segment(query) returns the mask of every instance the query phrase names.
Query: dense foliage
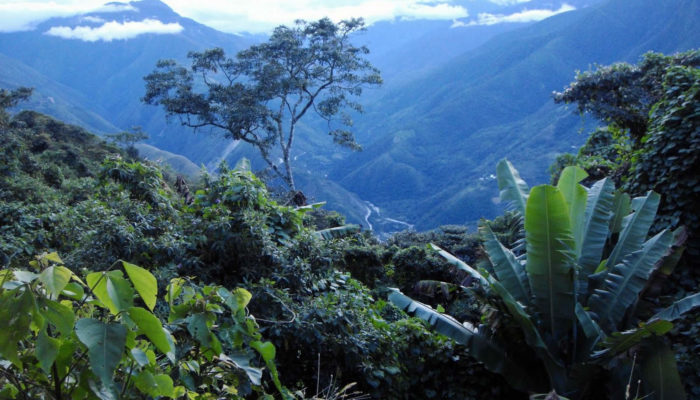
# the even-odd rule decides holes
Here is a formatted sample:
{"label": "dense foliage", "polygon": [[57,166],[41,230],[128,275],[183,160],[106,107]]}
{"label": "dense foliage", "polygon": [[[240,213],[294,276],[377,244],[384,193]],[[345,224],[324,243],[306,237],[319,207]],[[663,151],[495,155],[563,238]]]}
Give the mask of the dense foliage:
{"label": "dense foliage", "polygon": [[[537,391],[547,391],[552,387],[559,393],[571,398],[600,398],[606,395],[605,387],[599,384],[609,375],[608,397],[617,398],[625,389],[621,373],[639,377],[641,394],[653,398],[684,398],[685,394],[672,352],[658,337],[670,331],[682,314],[700,306],[700,292],[689,296],[660,311],[659,304],[640,301],[640,295],[650,284],[649,280],[658,265],[673,261],[674,235],[667,229],[647,239],[647,234],[653,222],[660,196],[653,192],[631,200],[627,194],[616,191],[610,180],[604,178],[587,189],[578,183],[586,177],[586,172],[575,166],[564,170],[557,186],[543,185],[529,189],[507,161],[499,164],[499,186],[503,188],[502,198],[513,200],[518,211],[524,215],[525,251],[521,254],[504,246],[488,225],[481,230],[491,267],[477,271],[452,255],[436,247],[446,259],[474,278],[480,288],[489,292],[493,307],[501,310],[508,321],[477,328],[470,324],[463,325],[395,291],[390,297],[397,305],[427,320],[439,331],[468,346],[469,350],[491,370],[503,374],[513,387]],[[628,352],[634,353],[634,362],[623,355]]]}

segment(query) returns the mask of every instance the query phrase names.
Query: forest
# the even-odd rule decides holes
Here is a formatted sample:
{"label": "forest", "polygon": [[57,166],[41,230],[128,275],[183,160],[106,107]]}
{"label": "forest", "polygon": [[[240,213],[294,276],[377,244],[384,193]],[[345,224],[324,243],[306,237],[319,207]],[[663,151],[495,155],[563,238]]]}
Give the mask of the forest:
{"label": "forest", "polygon": [[[231,167],[222,161],[215,174],[203,171],[198,180],[187,182],[176,170],[142,158],[134,145],[141,132],[112,135],[111,141],[34,111],[21,109],[32,89],[0,90],[0,266],[0,342],[0,399],[94,399],[140,398],[235,399],[545,399],[700,399],[700,306],[698,257],[700,246],[700,50],[674,54],[647,53],[637,64],[616,63],[580,73],[564,91],[554,94],[552,102],[570,104],[597,124],[577,154],[561,154],[550,168],[551,182],[524,182],[514,164],[505,159],[492,166],[501,200],[510,206],[500,217],[480,220],[477,229],[449,224],[427,232],[403,231],[382,240],[319,203],[293,202],[255,174],[246,158]],[[214,52],[194,54],[195,68],[232,65]],[[336,115],[338,103],[350,104],[338,88],[337,98],[320,108],[327,116]],[[148,84],[181,71],[164,62],[165,75],[151,75]],[[266,124],[281,123],[284,118],[266,114],[265,132],[277,132]],[[349,82],[378,83],[379,78],[372,73]],[[346,131],[336,131],[336,141],[355,143]],[[187,77],[173,85],[194,100],[201,99],[183,89]],[[213,110],[195,110],[188,102],[183,109],[211,117]],[[153,88],[151,97],[174,101]],[[294,188],[290,172],[278,176]]]}

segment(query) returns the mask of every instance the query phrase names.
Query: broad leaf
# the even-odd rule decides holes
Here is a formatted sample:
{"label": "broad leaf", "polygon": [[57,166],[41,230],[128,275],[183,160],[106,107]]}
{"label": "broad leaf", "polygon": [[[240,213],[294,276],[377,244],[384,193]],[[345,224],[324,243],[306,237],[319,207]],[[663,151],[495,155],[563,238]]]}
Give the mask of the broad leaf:
{"label": "broad leaf", "polygon": [[87,282],[93,293],[102,304],[109,309],[112,314],[115,315],[122,311],[124,311],[133,306],[133,290],[127,281],[123,278],[123,274],[119,271],[111,271],[107,272],[96,272],[88,274],[86,278]]}
{"label": "broad leaf", "polygon": [[586,171],[576,166],[568,166],[562,172],[557,187],[563,195],[569,210],[569,217],[575,244],[575,253],[577,258],[580,256],[582,247],[585,227],[584,221],[585,213],[587,206],[587,190],[579,183],[588,176]]}
{"label": "broad leaf", "polygon": [[139,307],[133,307],[128,310],[129,316],[136,324],[141,332],[146,335],[153,344],[174,363],[175,361],[175,349],[172,345],[172,340],[168,340],[168,334],[163,327],[159,319],[147,310]]}
{"label": "broad leaf", "polygon": [[41,330],[39,333],[36,344],[36,356],[39,362],[40,366],[44,373],[48,374],[51,367],[56,359],[60,345],[60,341],[54,338],[48,336],[45,330]]}
{"label": "broad leaf", "polygon": [[125,270],[135,288],[148,308],[149,308],[152,312],[156,302],[157,290],[158,292],[156,278],[147,270],[135,265],[122,261]]}
{"label": "broad leaf", "polygon": [[634,212],[626,217],[622,220],[622,228],[618,240],[609,257],[607,264],[609,268],[618,264],[625,257],[629,254],[638,250],[645,241],[649,230],[655,218],[660,200],[660,195],[654,192],[649,192],[647,196],[634,198],[631,205]]}
{"label": "broad leaf", "polygon": [[253,385],[259,386],[261,384],[262,372],[261,368],[254,367],[250,365],[250,361],[249,356],[242,354],[234,355],[230,357],[222,353],[219,357],[221,361],[233,367],[241,369],[244,371]]}
{"label": "broad leaf", "polygon": [[670,348],[660,339],[648,341],[645,347],[644,356],[641,363],[641,378],[646,392],[655,400],[682,400],[686,399],[686,393],[677,368],[675,352]]}
{"label": "broad leaf", "polygon": [[518,261],[516,257],[511,251],[501,244],[489,226],[485,225],[479,228],[479,230],[484,241],[484,246],[491,262],[496,276],[508,292],[517,300],[526,305],[530,304],[530,292],[527,274],[523,265]]}
{"label": "broad leaf", "polygon": [[602,342],[605,349],[594,353],[594,358],[611,358],[621,353],[638,344],[644,339],[653,336],[662,336],[669,332],[673,327],[673,323],[663,320],[655,320],[648,323],[640,323],[639,327],[622,332],[615,332],[605,338]]}
{"label": "broad leaf", "polygon": [[39,301],[40,311],[42,314],[50,323],[54,325],[63,336],[70,336],[74,327],[75,315],[73,311],[69,306],[47,299],[42,299]]}
{"label": "broad leaf", "polygon": [[524,391],[532,387],[532,380],[529,373],[509,358],[504,349],[490,339],[480,334],[475,328],[468,324],[461,324],[453,318],[447,315],[439,313],[427,305],[413,300],[406,296],[396,289],[392,289],[389,299],[395,305],[409,314],[424,320],[430,324],[435,331],[446,336],[467,347],[470,354],[478,360],[484,363],[485,367],[491,371],[507,377],[510,385]]}
{"label": "broad leaf", "polygon": [[520,176],[518,172],[507,159],[502,159],[497,165],[497,180],[500,193],[500,197],[501,201],[510,201],[514,208],[524,216],[528,195],[528,187],[525,181]]}
{"label": "broad leaf", "polygon": [[684,314],[700,306],[700,293],[696,293],[677,301],[670,306],[659,312],[650,318],[649,321],[660,320],[673,321],[679,318]]}
{"label": "broad leaf", "polygon": [[173,398],[174,387],[172,379],[167,375],[162,374],[154,375],[149,370],[143,370],[134,378],[134,382],[137,388],[143,393],[153,397],[166,397]]}
{"label": "broad leaf", "polygon": [[579,359],[584,359],[589,356],[594,348],[600,341],[605,339],[606,336],[600,327],[591,317],[588,312],[584,310],[580,303],[576,303],[575,311],[578,322],[582,329],[586,338],[586,345],[583,354]]}
{"label": "broad leaf", "polygon": [[623,227],[622,223],[624,218],[631,212],[631,200],[630,195],[620,190],[615,193],[613,200],[613,216],[610,222],[610,233],[617,233],[621,232]]}
{"label": "broad leaf", "polygon": [[581,278],[579,282],[584,284],[580,293],[586,293],[587,281],[589,275],[593,274],[601,262],[606,241],[609,235],[610,229],[609,227],[612,216],[612,211],[614,194],[614,184],[609,179],[605,178],[595,183],[589,190],[584,219],[582,250],[578,262],[581,269],[580,274]]}
{"label": "broad leaf", "polygon": [[361,227],[358,225],[349,224],[338,227],[321,230],[313,232],[315,236],[322,239],[329,240],[336,238],[342,238],[356,233],[361,231]]}
{"label": "broad leaf", "polygon": [[64,289],[69,282],[72,275],[72,273],[68,268],[61,266],[51,266],[42,271],[42,272],[39,276],[39,280],[44,284],[48,292],[52,298],[56,298]]}
{"label": "broad leaf", "polygon": [[527,260],[526,267],[535,304],[542,317],[543,327],[556,341],[571,328],[574,315],[574,266],[573,251],[574,243],[569,218],[568,208],[561,192],[555,187],[548,185],[540,185],[532,189],[528,199],[525,217],[525,224],[527,248]]}
{"label": "broad leaf", "polygon": [[479,281],[483,288],[486,289],[489,287],[488,281],[476,270],[464,262],[448,252],[442,249],[436,245],[431,243],[429,246],[436,251],[449,263],[459,270],[464,271],[478,281]]}
{"label": "broad leaf", "polygon": [[17,368],[22,368],[22,361],[20,361],[18,343],[28,335],[31,322],[32,322],[31,314],[34,307],[34,300],[30,291],[17,289],[11,291],[0,292],[0,318],[0,322],[5,328],[0,330],[0,356],[5,359],[12,362]]}
{"label": "broad leaf", "polygon": [[647,241],[640,250],[630,254],[620,263],[609,269],[603,285],[592,294],[589,300],[590,309],[594,313],[599,324],[606,330],[615,331],[622,320],[628,307],[636,302],[641,291],[646,287],[650,275],[656,265],[667,252],[673,240],[673,236],[671,232],[665,230]]}
{"label": "broad leaf", "polygon": [[126,329],[123,325],[116,323],[111,323],[107,324],[95,319],[88,318],[84,318],[77,321],[75,331],[78,338],[88,349],[88,355],[92,371],[100,380],[104,386],[108,386],[112,381],[113,374],[121,359],[126,343]]}

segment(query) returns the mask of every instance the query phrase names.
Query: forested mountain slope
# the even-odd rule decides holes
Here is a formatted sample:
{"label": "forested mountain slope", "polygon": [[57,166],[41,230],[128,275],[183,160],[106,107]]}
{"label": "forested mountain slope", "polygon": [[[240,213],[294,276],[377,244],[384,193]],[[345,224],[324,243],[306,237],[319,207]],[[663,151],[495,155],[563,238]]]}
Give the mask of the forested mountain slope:
{"label": "forested mountain slope", "polygon": [[558,152],[569,151],[586,139],[578,132],[582,126],[581,119],[570,110],[553,105],[551,91],[560,90],[573,79],[576,70],[585,70],[594,65],[623,61],[636,62],[643,53],[651,50],[670,53],[700,46],[700,28],[696,23],[700,2],[693,0],[673,0],[668,2],[612,0],[597,6],[561,14],[526,28],[503,34],[475,50],[455,59],[427,76],[392,90],[376,103],[368,106],[369,113],[358,129],[371,144],[366,146],[366,151],[349,157],[332,172],[331,177],[388,212],[425,228],[450,221],[468,222],[494,214],[497,207],[491,200],[497,196],[490,176],[497,160],[505,156],[524,166],[522,172],[526,180],[539,181],[546,179],[547,167]]}

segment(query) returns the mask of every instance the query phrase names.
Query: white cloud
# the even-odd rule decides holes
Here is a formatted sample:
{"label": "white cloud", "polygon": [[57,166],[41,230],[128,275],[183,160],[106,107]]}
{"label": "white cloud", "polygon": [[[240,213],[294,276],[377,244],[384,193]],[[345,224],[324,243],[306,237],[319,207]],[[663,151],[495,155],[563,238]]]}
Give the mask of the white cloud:
{"label": "white cloud", "polygon": [[[455,4],[453,0],[261,0],[207,0],[203,1],[181,0],[162,0],[181,15],[226,32],[235,33],[241,32],[266,33],[281,24],[291,25],[297,19],[315,20],[326,16],[336,21],[354,17],[363,17],[368,24],[383,20],[406,19],[435,19],[452,20],[469,16],[466,7]],[[0,0],[0,32],[34,29],[37,24],[51,17],[77,15],[97,11],[123,11],[127,4],[102,6],[107,0]],[[138,8],[138,2],[133,2],[134,7]]]}
{"label": "white cloud", "polygon": [[564,4],[557,10],[538,9],[526,10],[513,14],[505,15],[501,14],[479,13],[476,20],[472,21],[468,24],[462,24],[458,26],[475,25],[492,25],[502,23],[522,23],[539,21],[564,12],[575,10],[576,8],[568,4]]}
{"label": "white cloud", "polygon": [[65,26],[53,27],[48,30],[45,34],[59,37],[67,39],[77,39],[90,42],[101,41],[124,40],[132,38],[142,34],[152,33],[157,34],[172,34],[181,32],[183,28],[179,23],[171,23],[165,24],[160,21],[151,19],[146,19],[141,21],[132,21],[122,22],[112,21],[95,28],[90,26],[78,26],[74,28]]}
{"label": "white cloud", "polygon": [[528,3],[532,1],[533,0],[488,0],[492,3],[501,6],[511,6],[514,4]]}
{"label": "white cloud", "polygon": [[104,12],[114,12],[128,10],[128,9],[135,10],[133,7],[126,4],[104,4],[106,0],[54,0],[50,1],[40,0],[0,0],[0,32],[6,32],[32,30],[37,24],[42,22],[47,19],[54,17],[67,17],[95,11]]}
{"label": "white cloud", "polygon": [[200,3],[189,0],[164,0],[177,12],[220,30],[228,32],[248,32],[255,33],[268,32],[280,24],[290,25],[297,19],[314,20],[324,17],[328,17],[335,21],[356,17],[363,17],[368,24],[383,20],[406,19],[438,19],[449,20],[468,17],[468,10],[461,6],[452,4],[446,0],[336,0],[331,2],[324,0],[261,0],[236,2],[235,7],[230,0],[209,0],[204,8]]}
{"label": "white cloud", "polygon": [[506,6],[530,2],[532,0],[489,0],[490,2],[500,6]]}
{"label": "white cloud", "polygon": [[98,23],[102,23],[107,22],[102,18],[94,16],[85,16],[85,17],[80,18],[81,22]]}

